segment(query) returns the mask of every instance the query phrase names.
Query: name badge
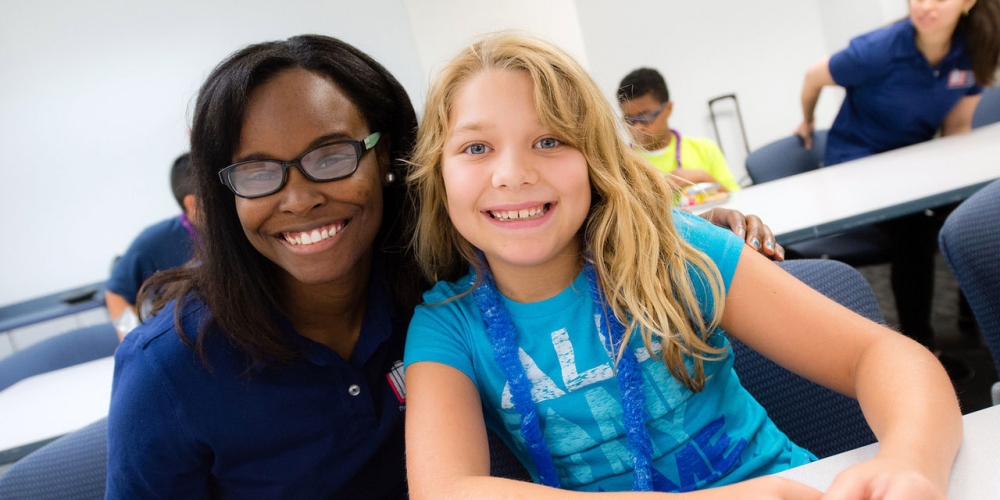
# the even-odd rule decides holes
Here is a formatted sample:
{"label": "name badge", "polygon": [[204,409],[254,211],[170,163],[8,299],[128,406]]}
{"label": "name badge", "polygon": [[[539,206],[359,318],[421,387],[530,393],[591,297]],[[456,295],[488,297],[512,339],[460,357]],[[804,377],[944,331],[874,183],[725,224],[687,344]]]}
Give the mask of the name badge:
{"label": "name badge", "polygon": [[950,89],[968,88],[975,85],[975,80],[973,72],[968,70],[962,70],[954,69],[949,73],[947,81],[947,87]]}

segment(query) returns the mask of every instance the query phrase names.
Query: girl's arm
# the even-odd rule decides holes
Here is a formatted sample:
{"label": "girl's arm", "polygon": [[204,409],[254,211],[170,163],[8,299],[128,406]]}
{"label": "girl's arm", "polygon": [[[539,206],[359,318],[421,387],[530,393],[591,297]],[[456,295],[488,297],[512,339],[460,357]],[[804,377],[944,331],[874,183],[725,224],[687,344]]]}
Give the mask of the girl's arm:
{"label": "girl's arm", "polygon": [[405,372],[407,396],[406,437],[407,468],[410,496],[413,500],[434,499],[573,499],[593,498],[596,494],[602,499],[676,498],[689,500],[756,499],[790,499],[819,500],[821,494],[812,488],[790,480],[773,476],[759,478],[734,485],[682,494],[648,493],[585,493],[562,490],[523,481],[490,477],[489,451],[480,399],[476,386],[464,373],[447,365],[431,362],[417,362],[408,366]]}
{"label": "girl's arm", "polygon": [[880,442],[877,458],[849,468],[836,478],[826,498],[850,498],[848,492],[868,491],[872,488],[916,488],[906,498],[942,498],[947,489],[951,467],[962,438],[962,422],[956,396],[944,369],[931,353],[911,339],[860,316],[821,295],[753,252],[742,252],[726,301],[722,322],[723,328],[757,351],[792,371],[841,393],[858,399],[868,422]]}
{"label": "girl's arm", "polygon": [[812,149],[811,135],[814,129],[814,111],[823,86],[836,85],[829,68],[829,57],[824,57],[809,67],[806,72],[801,95],[801,103],[803,114],[803,121],[796,129],[794,133],[802,138],[805,149]]}
{"label": "girl's arm", "polygon": [[963,97],[952,109],[946,116],[942,125],[942,135],[947,136],[970,132],[972,129],[972,119],[976,108],[981,98],[981,94]]}

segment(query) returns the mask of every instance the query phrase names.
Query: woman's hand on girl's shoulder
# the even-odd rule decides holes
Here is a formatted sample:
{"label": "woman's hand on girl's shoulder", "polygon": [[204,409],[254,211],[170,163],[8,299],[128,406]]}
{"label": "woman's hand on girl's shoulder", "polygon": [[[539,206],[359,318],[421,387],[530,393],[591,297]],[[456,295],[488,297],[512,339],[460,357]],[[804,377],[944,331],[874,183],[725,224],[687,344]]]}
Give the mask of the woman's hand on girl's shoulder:
{"label": "woman's hand on girl's shoulder", "polygon": [[784,260],[784,248],[777,243],[771,230],[757,215],[745,215],[737,210],[715,207],[699,215],[704,219],[718,226],[729,229],[745,240],[747,244],[763,255],[779,262]]}
{"label": "woman's hand on girl's shoulder", "polygon": [[946,494],[929,479],[915,470],[906,468],[890,460],[876,458],[858,464],[843,471],[835,478],[827,493],[823,496],[823,500],[946,500]]}

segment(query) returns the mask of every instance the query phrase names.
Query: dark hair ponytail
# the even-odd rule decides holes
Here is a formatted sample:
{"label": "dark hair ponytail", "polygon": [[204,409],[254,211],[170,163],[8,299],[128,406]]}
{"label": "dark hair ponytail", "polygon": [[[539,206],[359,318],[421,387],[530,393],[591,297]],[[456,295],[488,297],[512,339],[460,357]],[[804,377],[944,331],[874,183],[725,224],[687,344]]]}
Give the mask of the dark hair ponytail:
{"label": "dark hair ponytail", "polygon": [[974,76],[978,84],[985,86],[993,85],[997,78],[997,71],[1000,66],[1000,0],[978,0],[968,13],[961,18],[956,29],[961,33],[970,54]]}

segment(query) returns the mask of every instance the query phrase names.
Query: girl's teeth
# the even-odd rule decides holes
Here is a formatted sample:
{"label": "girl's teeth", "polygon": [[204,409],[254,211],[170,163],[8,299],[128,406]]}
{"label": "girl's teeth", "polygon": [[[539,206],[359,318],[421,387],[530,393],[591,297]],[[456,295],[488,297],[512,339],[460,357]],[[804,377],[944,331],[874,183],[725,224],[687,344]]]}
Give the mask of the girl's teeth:
{"label": "girl's teeth", "polygon": [[526,209],[506,211],[491,211],[492,218],[499,220],[514,220],[531,218],[543,215],[547,211],[545,207],[535,207]]}

